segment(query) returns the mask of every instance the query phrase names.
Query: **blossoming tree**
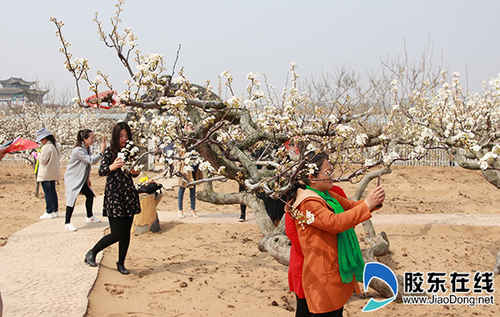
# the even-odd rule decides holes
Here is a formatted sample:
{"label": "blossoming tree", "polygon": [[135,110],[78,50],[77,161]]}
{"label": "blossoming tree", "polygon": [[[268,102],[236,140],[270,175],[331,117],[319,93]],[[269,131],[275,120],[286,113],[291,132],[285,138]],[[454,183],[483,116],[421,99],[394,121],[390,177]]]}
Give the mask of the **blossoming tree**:
{"label": "blossoming tree", "polygon": [[[107,135],[111,128],[113,121],[111,118],[103,117],[102,111],[95,109],[84,108],[76,106],[63,106],[28,103],[19,105],[11,106],[0,120],[0,143],[13,139],[18,136],[34,139],[37,130],[43,127],[46,128],[54,134],[58,143],[61,147],[63,154],[70,154],[67,150],[71,148],[75,145],[77,132],[81,129],[88,128],[100,135]],[[111,114],[107,113],[105,115],[109,116]],[[29,159],[29,155],[25,158]]]}
{"label": "blossoming tree", "polygon": [[[441,90],[424,90],[426,94],[419,99],[403,98],[397,94],[395,81],[390,99],[397,105],[381,122],[374,121],[381,108],[367,100],[357,87],[344,83],[338,85],[336,93],[318,101],[309,92],[298,90],[295,64],[290,64],[290,83],[279,96],[263,92],[265,88],[256,74],[250,72],[247,77],[249,82],[245,96],[236,95],[232,86],[233,77],[227,70],[221,74],[230,97],[225,100],[213,93],[209,83],[203,86],[191,83],[181,70],[175,73],[175,63],[168,73],[164,57],[158,54],[145,54],[138,48],[137,37],[130,27],[122,29],[120,16],[123,10],[123,1],[118,1],[115,14],[111,20],[111,31],[107,33],[97,14],[95,20],[100,37],[106,46],[114,51],[130,77],[126,82],[127,87],[120,95],[121,105],[134,110],[135,115],[130,122],[140,141],[152,140],[159,150],[171,144],[175,151],[159,151],[165,161],[183,160],[187,172],[194,165],[199,164],[205,178],[196,182],[207,182],[204,190],[198,193],[198,198],[216,204],[246,204],[255,211],[257,223],[264,236],[259,248],[267,251],[281,263],[288,263],[289,243],[284,233],[284,220],[276,227],[267,215],[263,201],[256,196],[258,192],[275,199],[280,199],[291,189],[291,185],[300,173],[312,173],[318,167],[306,165],[302,155],[294,155],[283,145],[289,141],[303,146],[306,151],[325,151],[336,169],[330,177],[336,181],[361,181],[355,199],[359,199],[368,183],[378,176],[390,172],[390,167],[394,162],[420,156],[427,150],[435,147],[440,139],[428,137],[431,130],[434,136],[437,127],[429,117],[423,124],[424,114],[412,109],[435,107],[443,112],[450,105],[433,93]],[[89,62],[83,58],[73,58],[62,32],[63,22],[51,17],[61,42],[66,67],[74,77],[78,94],[75,104],[83,105],[79,86],[84,83],[97,95],[102,88],[113,89],[110,79],[100,70],[95,79],[91,79]],[[370,221],[365,224],[369,239],[370,247],[365,254],[367,259],[386,253],[389,245],[385,234],[376,235]],[[218,193],[213,190],[212,181],[231,179],[245,186],[246,192]],[[498,149],[498,137],[488,142],[471,144],[491,153],[485,161],[488,169],[497,169],[495,153]],[[401,157],[396,148],[402,144],[410,145],[413,150],[411,157]],[[464,148],[463,137],[454,137],[454,148]],[[448,136],[453,137],[460,128],[453,126],[448,128]],[[379,293],[392,295],[381,286],[376,286]],[[183,129],[189,123],[193,124],[193,129]],[[478,128],[477,133],[492,130]],[[492,123],[498,125],[498,120],[491,117]],[[481,104],[478,96],[476,105]],[[455,106],[465,104],[454,102]]]}

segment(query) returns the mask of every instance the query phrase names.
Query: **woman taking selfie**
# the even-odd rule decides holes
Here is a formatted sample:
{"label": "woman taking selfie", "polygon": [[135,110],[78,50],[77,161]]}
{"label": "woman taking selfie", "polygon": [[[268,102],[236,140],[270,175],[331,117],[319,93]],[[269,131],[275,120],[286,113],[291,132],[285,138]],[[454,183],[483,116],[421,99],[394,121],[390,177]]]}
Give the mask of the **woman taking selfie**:
{"label": "woman taking selfie", "polygon": [[85,256],[85,262],[91,266],[97,266],[95,259],[98,252],[119,241],[119,247],[117,269],[121,274],[129,274],[129,271],[125,268],[124,264],[130,241],[130,233],[134,215],[141,212],[138,193],[134,185],[132,177],[136,177],[139,173],[133,170],[126,172],[121,169],[125,163],[122,159],[118,157],[118,153],[126,146],[128,140],[132,139],[131,129],[126,122],[120,122],[113,127],[110,145],[111,146],[105,149],[99,170],[99,176],[107,176],[106,180],[103,210],[103,216],[108,217],[111,233],[101,238]]}
{"label": "woman taking selfie", "polygon": [[[355,290],[361,292],[357,281],[362,281],[364,263],[358,241],[354,229],[356,225],[370,218],[373,210],[385,200],[385,194],[383,188],[378,186],[368,194],[365,200],[357,201],[348,200],[332,190],[333,183],[331,177],[333,166],[329,163],[327,154],[321,153],[309,152],[305,157],[304,171],[296,181],[289,197],[286,208],[294,220],[300,245],[304,258],[302,276],[302,284],[307,306],[303,316],[342,316],[344,306]],[[314,172],[310,174],[311,166],[315,167]]]}

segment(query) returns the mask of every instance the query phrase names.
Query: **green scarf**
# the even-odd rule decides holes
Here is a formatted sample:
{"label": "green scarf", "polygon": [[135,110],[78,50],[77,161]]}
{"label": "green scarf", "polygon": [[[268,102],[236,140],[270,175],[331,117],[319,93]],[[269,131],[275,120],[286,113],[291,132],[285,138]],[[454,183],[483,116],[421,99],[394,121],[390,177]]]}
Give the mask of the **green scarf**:
{"label": "green scarf", "polygon": [[[361,282],[362,281],[364,266],[364,262],[357,237],[354,228],[350,228],[347,230],[337,234],[338,248],[338,254],[339,270],[343,284],[352,282],[354,274],[357,281]],[[322,192],[312,188],[310,186],[306,186],[306,188],[315,192],[322,197],[333,210],[335,214],[339,214],[345,211],[341,204],[327,192]]]}

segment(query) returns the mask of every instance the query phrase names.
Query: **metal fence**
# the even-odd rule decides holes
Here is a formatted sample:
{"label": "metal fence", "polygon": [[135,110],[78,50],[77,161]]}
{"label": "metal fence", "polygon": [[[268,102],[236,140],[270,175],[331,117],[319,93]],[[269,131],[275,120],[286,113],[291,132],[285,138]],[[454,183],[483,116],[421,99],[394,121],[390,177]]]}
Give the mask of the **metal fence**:
{"label": "metal fence", "polygon": [[[402,161],[396,161],[393,165],[400,166],[427,166],[444,167],[457,166],[457,164],[453,161],[445,150],[437,149],[428,150],[422,159],[419,160],[413,159]],[[412,151],[408,148],[402,148],[398,150],[401,158],[407,158]]]}
{"label": "metal fence", "polygon": [[[421,166],[444,167],[453,167],[458,165],[448,154],[445,150],[439,149],[432,150],[428,150],[422,159],[419,160],[413,159],[402,161],[397,161],[392,165],[399,166]],[[28,161],[24,160],[22,156],[26,154],[17,153],[9,154],[4,157],[4,161],[23,161],[27,163]],[[410,148],[402,147],[397,150],[401,158],[407,158],[411,152]],[[147,170],[151,170],[154,166],[154,155],[148,155],[145,166]],[[92,148],[92,152],[96,154],[99,150],[100,144],[95,143]],[[67,161],[67,157],[63,157],[61,160],[61,163]],[[153,144],[149,143],[149,150],[152,150]]]}

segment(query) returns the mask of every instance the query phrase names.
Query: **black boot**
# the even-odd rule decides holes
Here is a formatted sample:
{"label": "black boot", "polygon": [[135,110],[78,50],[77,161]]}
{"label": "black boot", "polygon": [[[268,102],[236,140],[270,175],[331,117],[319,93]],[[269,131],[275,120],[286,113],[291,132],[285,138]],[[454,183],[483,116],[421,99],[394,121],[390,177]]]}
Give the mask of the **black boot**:
{"label": "black boot", "polygon": [[90,250],[86,253],[84,262],[88,264],[89,266],[96,267],[97,265],[97,263],[95,261],[96,255],[94,254],[92,250]]}
{"label": "black boot", "polygon": [[117,265],[117,270],[122,274],[126,275],[130,273],[124,266],[125,265],[118,262],[116,263]]}
{"label": "black boot", "polygon": [[242,211],[240,215],[240,218],[237,220],[240,222],[245,222],[246,220],[246,212],[244,211]]}

